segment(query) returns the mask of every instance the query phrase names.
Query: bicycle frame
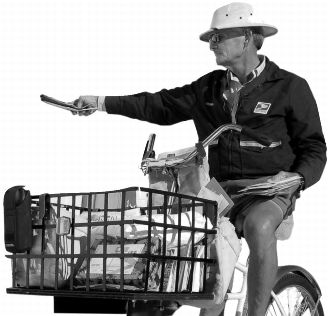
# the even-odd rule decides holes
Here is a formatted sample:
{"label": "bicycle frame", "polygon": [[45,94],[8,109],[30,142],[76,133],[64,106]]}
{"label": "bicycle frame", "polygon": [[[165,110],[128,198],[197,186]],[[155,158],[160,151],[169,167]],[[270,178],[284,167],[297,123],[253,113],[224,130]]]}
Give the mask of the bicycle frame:
{"label": "bicycle frame", "polygon": [[[239,262],[236,263],[235,269],[241,272],[243,277],[242,282],[241,288],[239,292],[231,292],[226,294],[226,300],[236,300],[238,301],[236,311],[236,316],[241,316],[243,313],[244,306],[246,301],[247,293],[247,283],[248,263],[248,259],[246,265],[243,264]],[[283,307],[279,300],[279,299],[273,291],[271,291],[271,295],[276,302],[282,315],[283,316],[288,316],[285,312]]]}
{"label": "bicycle frame", "polygon": [[243,308],[246,300],[247,292],[247,283],[248,263],[248,259],[246,265],[243,264],[239,262],[238,261],[234,269],[240,271],[242,274],[242,283],[241,288],[239,292],[231,292],[226,294],[226,300],[238,300],[236,312],[236,316],[242,315]]}

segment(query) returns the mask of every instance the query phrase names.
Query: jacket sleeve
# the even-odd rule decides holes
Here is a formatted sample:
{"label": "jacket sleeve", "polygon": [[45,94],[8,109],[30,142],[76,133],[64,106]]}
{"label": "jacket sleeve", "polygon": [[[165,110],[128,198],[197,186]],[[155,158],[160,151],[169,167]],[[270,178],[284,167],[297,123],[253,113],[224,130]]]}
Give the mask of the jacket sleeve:
{"label": "jacket sleeve", "polygon": [[193,108],[197,102],[195,82],[191,84],[181,87],[168,90],[164,89],[158,92],[154,93],[145,92],[137,94],[124,96],[107,96],[105,99],[105,105],[107,113],[113,114],[117,114],[161,125],[170,125],[187,120],[192,119]]}
{"label": "jacket sleeve", "polygon": [[326,161],[326,145],[322,130],[319,114],[315,100],[308,84],[303,78],[297,78],[292,85],[290,95],[290,110],[287,117],[287,122],[289,131],[291,138],[291,145],[296,156],[294,164],[291,171],[297,172],[303,175],[305,181],[304,185],[304,189],[309,187],[319,180],[323,172]]}

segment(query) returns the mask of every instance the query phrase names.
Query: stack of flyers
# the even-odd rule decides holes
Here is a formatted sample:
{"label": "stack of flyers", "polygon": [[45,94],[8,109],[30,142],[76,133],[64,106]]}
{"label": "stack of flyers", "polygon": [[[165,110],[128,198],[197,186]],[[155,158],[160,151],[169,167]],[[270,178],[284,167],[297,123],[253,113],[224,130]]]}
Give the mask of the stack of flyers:
{"label": "stack of flyers", "polygon": [[95,106],[94,108],[86,107],[80,108],[76,106],[73,102],[66,102],[60,101],[51,97],[50,97],[43,94],[41,96],[40,94],[41,101],[42,101],[46,103],[57,107],[63,109],[75,112],[80,112],[93,110],[97,110],[97,108]]}
{"label": "stack of flyers", "polygon": [[276,181],[268,181],[260,183],[247,186],[237,192],[241,195],[253,195],[272,196],[282,191],[287,190],[290,188],[300,184],[301,180],[301,176],[292,176],[294,177],[289,177],[282,180]]}

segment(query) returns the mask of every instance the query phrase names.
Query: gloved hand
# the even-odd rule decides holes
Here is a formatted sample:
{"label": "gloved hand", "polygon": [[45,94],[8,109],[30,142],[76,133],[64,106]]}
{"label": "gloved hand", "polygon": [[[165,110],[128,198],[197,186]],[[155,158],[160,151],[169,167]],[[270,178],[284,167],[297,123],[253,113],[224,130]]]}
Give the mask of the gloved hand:
{"label": "gloved hand", "polygon": [[88,116],[92,114],[97,111],[98,107],[98,96],[93,96],[87,95],[89,96],[81,96],[73,102],[75,106],[76,106],[80,109],[83,109],[83,111],[71,111],[73,115],[79,114],[77,115],[82,116]]}

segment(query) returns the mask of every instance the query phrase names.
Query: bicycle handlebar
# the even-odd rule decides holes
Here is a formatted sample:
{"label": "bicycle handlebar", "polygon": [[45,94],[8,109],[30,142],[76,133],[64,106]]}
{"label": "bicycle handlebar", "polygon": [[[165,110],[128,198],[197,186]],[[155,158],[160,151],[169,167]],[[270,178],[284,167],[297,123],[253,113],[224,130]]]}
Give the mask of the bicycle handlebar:
{"label": "bicycle handlebar", "polygon": [[202,144],[204,148],[208,146],[217,138],[224,132],[230,130],[234,130],[244,135],[249,137],[258,142],[262,145],[265,146],[270,146],[272,142],[271,140],[264,136],[261,136],[257,134],[254,130],[248,127],[243,126],[234,124],[226,124],[221,126],[217,129],[203,141],[200,143]]}
{"label": "bicycle handlebar", "polygon": [[[196,148],[183,158],[179,158],[177,161],[171,160],[163,165],[162,163],[160,167],[167,166],[172,167],[178,165],[189,162],[190,160],[199,155],[200,151],[203,152],[206,147],[208,146],[223,133],[226,131],[233,130],[238,132],[253,139],[259,143],[264,146],[270,146],[272,142],[271,140],[264,136],[259,136],[255,131],[248,127],[244,127],[240,125],[234,124],[224,124],[218,128],[203,141],[196,144]],[[152,146],[154,141],[148,141],[147,145],[151,143]],[[149,162],[150,165],[154,165],[154,162]],[[147,158],[143,160],[144,162]]]}

